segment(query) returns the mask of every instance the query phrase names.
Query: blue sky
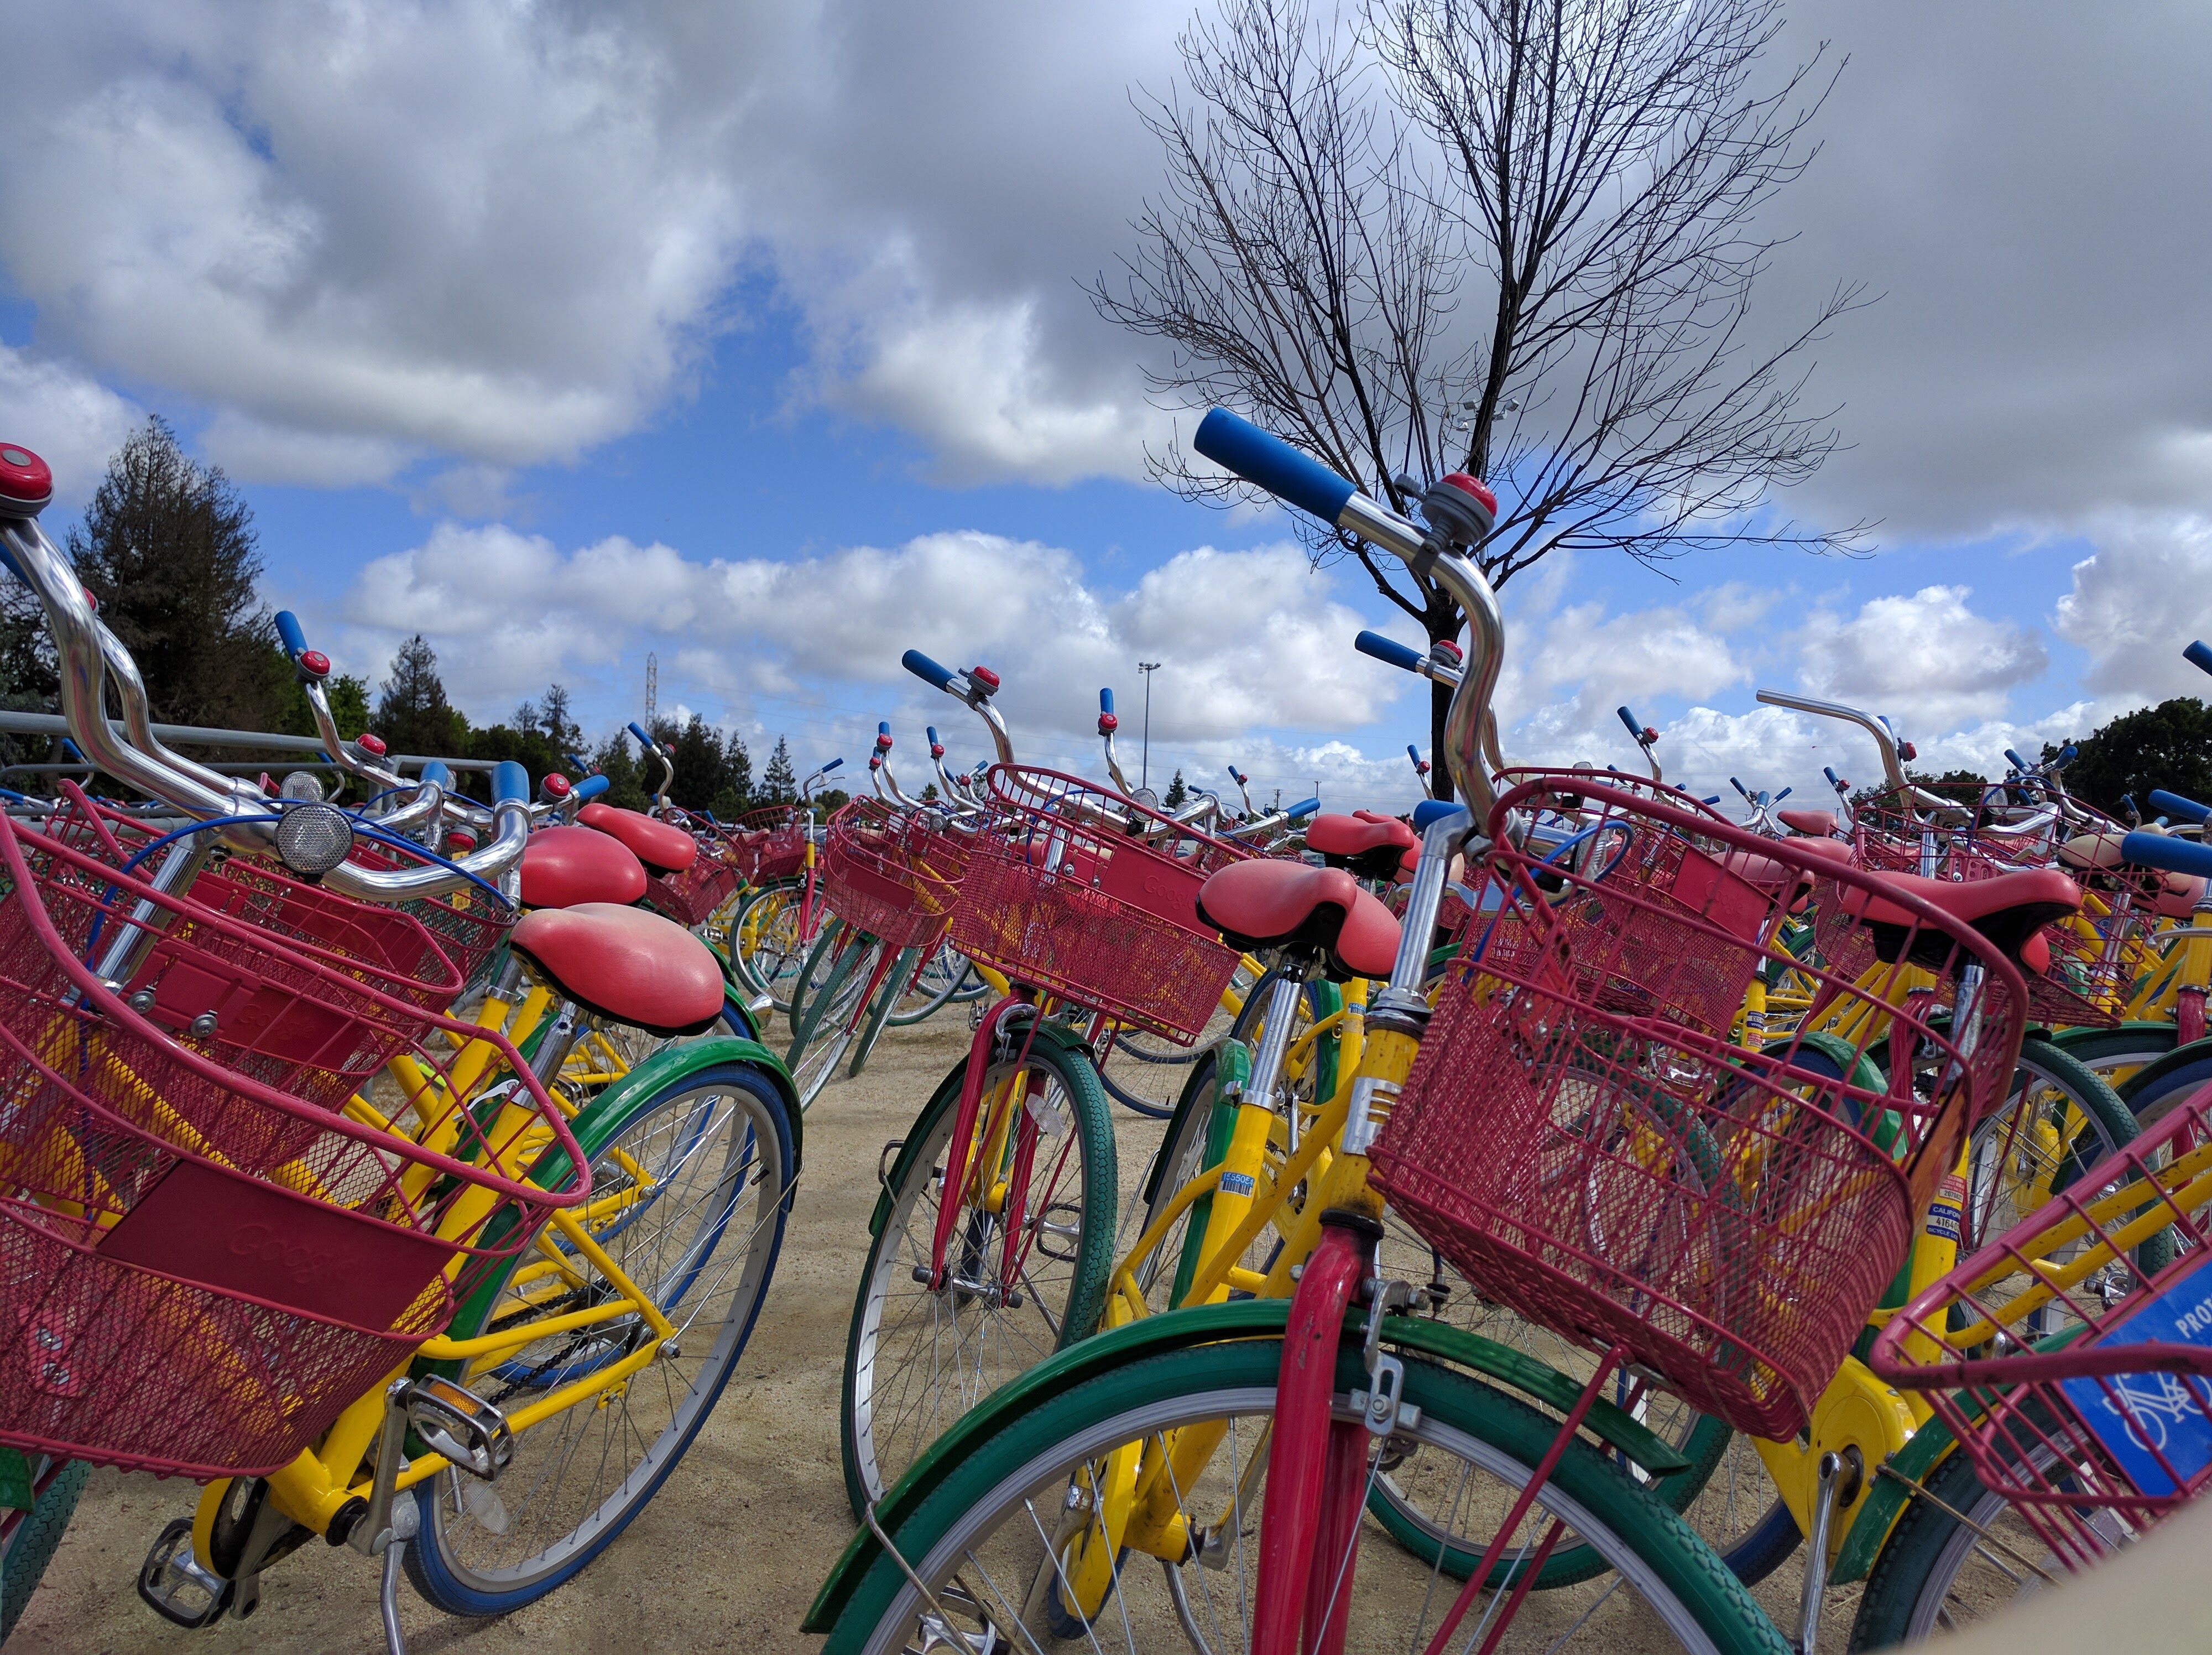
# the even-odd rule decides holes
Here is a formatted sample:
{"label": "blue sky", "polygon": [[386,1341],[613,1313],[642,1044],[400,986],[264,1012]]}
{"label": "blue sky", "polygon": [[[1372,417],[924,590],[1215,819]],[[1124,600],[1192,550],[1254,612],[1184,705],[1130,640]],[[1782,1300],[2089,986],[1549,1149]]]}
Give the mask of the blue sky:
{"label": "blue sky", "polygon": [[[1140,348],[1091,314],[1076,284],[1112,260],[1159,167],[1127,94],[1169,80],[1186,5],[975,6],[946,18],[830,0],[742,18],[681,5],[558,15],[459,1],[380,10],[104,0],[27,26],[28,76],[0,118],[15,165],[0,185],[0,434],[46,453],[63,477],[57,534],[122,430],[155,411],[238,480],[258,514],[271,601],[297,609],[342,667],[377,678],[398,638],[424,630],[471,716],[495,719],[558,678],[601,732],[640,711],[646,651],[659,653],[660,699],[810,758],[860,754],[879,715],[913,748],[929,718],[969,758],[978,734],[895,667],[906,646],[1002,669],[1005,709],[1028,755],[1089,764],[1088,709],[1110,679],[1134,735],[1140,659],[1158,659],[1153,764],[1356,803],[1402,803],[1425,715],[1408,682],[1350,653],[1358,625],[1411,632],[1350,568],[1310,572],[1280,514],[1196,508],[1144,479],[1141,447],[1165,429],[1140,392]],[[1781,52],[1833,38],[1851,63],[1819,127],[1824,155],[1784,203],[1797,235],[1768,278],[1778,309],[1850,278],[1881,295],[1821,346],[1815,399],[1835,403],[1847,448],[1783,508],[1813,524],[1882,519],[1869,557],[1705,552],[1660,573],[1588,558],[1540,565],[1509,586],[1508,756],[1628,763],[1616,702],[1661,726],[1673,775],[1808,788],[1825,761],[1857,779],[1872,758],[1849,734],[1754,707],[1759,684],[1818,692],[1889,712],[1936,763],[1974,765],[2193,685],[2179,649],[2212,623],[2211,486],[2201,99],[2212,20],[2180,4],[2108,13],[1987,0],[1942,9],[1832,0],[1790,8]]]}

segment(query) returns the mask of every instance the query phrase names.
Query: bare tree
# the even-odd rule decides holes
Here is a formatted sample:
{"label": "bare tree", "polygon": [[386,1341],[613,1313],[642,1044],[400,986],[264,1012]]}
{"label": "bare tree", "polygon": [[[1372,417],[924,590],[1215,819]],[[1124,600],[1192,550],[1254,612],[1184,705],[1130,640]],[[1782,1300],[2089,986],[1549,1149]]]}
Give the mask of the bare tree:
{"label": "bare tree", "polygon": [[[1809,531],[1774,517],[1768,492],[1809,477],[1837,444],[1829,417],[1803,408],[1810,347],[1859,295],[1842,285],[1800,326],[1761,342],[1749,325],[1752,289],[1781,240],[1761,228],[1760,212],[1816,153],[1804,135],[1833,77],[1814,79],[1820,56],[1761,88],[1760,63],[1780,27],[1779,0],[1370,0],[1357,23],[1317,17],[1302,0],[1225,0],[1218,21],[1194,23],[1179,42],[1188,88],[1141,110],[1167,155],[1167,188],[1137,220],[1138,249],[1091,291],[1101,313],[1170,348],[1149,384],[1165,406],[1234,405],[1403,512],[1437,473],[1462,469],[1499,484],[1501,514],[1477,557],[1495,585],[1559,549],[1615,551],[1654,565],[1695,549],[1747,542],[1846,550],[1865,527]],[[1456,636],[1462,618],[1443,591],[1346,536],[1314,528],[1316,557],[1349,554],[1432,641]],[[1177,447],[1149,455],[1155,474],[1188,497],[1225,502],[1247,492]],[[1431,745],[1441,742],[1446,695],[1433,697]]]}

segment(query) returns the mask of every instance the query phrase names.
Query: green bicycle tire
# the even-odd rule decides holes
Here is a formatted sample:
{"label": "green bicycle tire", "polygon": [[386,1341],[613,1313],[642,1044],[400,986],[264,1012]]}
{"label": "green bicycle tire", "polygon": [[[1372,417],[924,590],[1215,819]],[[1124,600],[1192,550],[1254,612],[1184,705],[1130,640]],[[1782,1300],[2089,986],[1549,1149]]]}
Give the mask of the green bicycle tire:
{"label": "green bicycle tire", "polygon": [[0,1643],[4,1643],[14,1629],[45,1573],[73,1515],[91,1469],[86,1462],[71,1460],[53,1475],[7,1542],[4,1553],[0,1555]]}
{"label": "green bicycle tire", "polygon": [[[1111,1445],[1176,1422],[1271,1409],[1283,1347],[1279,1339],[1231,1340],[1139,1359],[1087,1381],[1009,1421],[973,1446],[890,1538],[905,1562],[928,1580],[945,1573],[978,1525],[1027,1489]],[[1740,1655],[1780,1655],[1789,1647],[1738,1581],[1677,1516],[1596,1449],[1578,1439],[1569,1442],[1547,1487],[1551,1499],[1621,1567],[1634,1571],[1649,1604],[1655,1587],[1670,1601],[1659,1612],[1685,1645]],[[1552,1445],[1558,1422],[1501,1390],[1407,1352],[1404,1398],[1424,1410],[1414,1430],[1441,1439],[1447,1431],[1526,1475]],[[915,1593],[897,1559],[878,1555],[844,1604],[823,1646],[825,1655],[884,1655],[903,1634]],[[1356,1346],[1340,1352],[1335,1383],[1341,1392],[1366,1382]],[[1110,1625],[1103,1615],[1093,1622],[1093,1634]]]}
{"label": "green bicycle tire", "polygon": [[[905,1215],[921,1210],[954,1123],[969,1059],[963,1057],[947,1074],[899,1144],[897,1159],[885,1175],[850,1323],[840,1388],[840,1449],[848,1494],[857,1518],[887,1486],[876,1443],[879,1382],[877,1369],[890,1280],[905,1265],[898,1250],[909,1238]],[[1119,1183],[1109,1107],[1094,1070],[1079,1051],[1040,1032],[1030,1046],[1027,1062],[1054,1071],[1070,1105],[1081,1164],[1080,1232],[1058,1322],[1048,1341],[1031,1339],[1033,1360],[1090,1336],[1100,1319],[1115,1253]],[[931,1439],[952,1424],[955,1415],[939,1418]],[[909,1464],[926,1443],[904,1457]]]}
{"label": "green bicycle tire", "polygon": [[902,993],[902,986],[912,972],[914,949],[902,949],[884,977],[846,1069],[848,1078],[856,1077],[862,1072],[885,1027],[892,1022],[892,1014]]}

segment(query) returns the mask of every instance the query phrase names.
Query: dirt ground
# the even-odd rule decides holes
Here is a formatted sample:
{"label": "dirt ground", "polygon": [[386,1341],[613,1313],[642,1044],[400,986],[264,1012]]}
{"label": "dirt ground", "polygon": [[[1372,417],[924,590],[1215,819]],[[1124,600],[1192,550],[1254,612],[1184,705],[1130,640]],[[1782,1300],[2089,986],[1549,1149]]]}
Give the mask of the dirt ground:
{"label": "dirt ground", "polygon": [[[838,1389],[846,1333],[863,1257],[878,1155],[886,1141],[898,1137],[967,1044],[966,1019],[955,1008],[913,1030],[891,1030],[861,1076],[829,1087],[805,1120],[805,1165],[777,1271],[753,1336],[719,1406],[663,1492],[584,1575],[536,1605],[504,1619],[465,1622],[434,1612],[402,1585],[400,1612],[413,1655],[580,1650],[812,1652],[820,1641],[797,1630],[806,1605],[854,1528],[843,1488],[837,1442]],[[261,1607],[251,1620],[190,1633],[163,1622],[137,1599],[132,1582],[148,1546],[165,1523],[193,1509],[192,1486],[106,1471],[96,1473],[41,1587],[9,1642],[9,1655],[131,1655],[137,1651],[267,1652],[267,1655],[379,1655],[378,1565],[350,1550],[311,1546],[279,1562],[264,1579]],[[1123,1196],[1139,1185],[1160,1129],[1116,1108]],[[1778,1623],[1794,1629],[1799,1567],[1793,1561],[1759,1592]],[[1833,1594],[1820,1639],[1831,1649],[1844,1646],[1857,1592]]]}

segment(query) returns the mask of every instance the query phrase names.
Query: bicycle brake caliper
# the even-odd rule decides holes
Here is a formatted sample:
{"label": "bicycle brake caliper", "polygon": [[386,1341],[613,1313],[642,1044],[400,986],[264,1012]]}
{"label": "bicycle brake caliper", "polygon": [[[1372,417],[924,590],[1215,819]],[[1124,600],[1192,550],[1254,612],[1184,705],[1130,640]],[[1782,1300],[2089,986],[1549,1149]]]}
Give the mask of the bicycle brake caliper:
{"label": "bicycle brake caliper", "polygon": [[1404,1368],[1401,1360],[1381,1349],[1381,1323],[1386,1312],[1412,1305],[1415,1291],[1405,1281],[1373,1279],[1364,1284],[1369,1312],[1362,1360],[1370,1378],[1368,1389],[1354,1390],[1349,1398],[1370,1435],[1385,1438],[1401,1427],[1409,1428],[1418,1422],[1419,1409],[1403,1401]]}

